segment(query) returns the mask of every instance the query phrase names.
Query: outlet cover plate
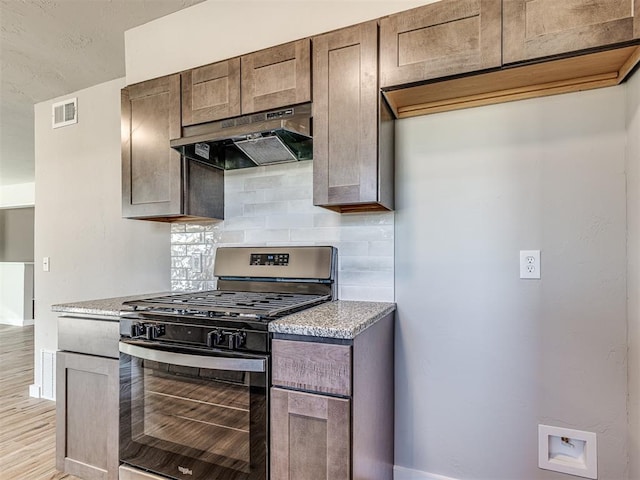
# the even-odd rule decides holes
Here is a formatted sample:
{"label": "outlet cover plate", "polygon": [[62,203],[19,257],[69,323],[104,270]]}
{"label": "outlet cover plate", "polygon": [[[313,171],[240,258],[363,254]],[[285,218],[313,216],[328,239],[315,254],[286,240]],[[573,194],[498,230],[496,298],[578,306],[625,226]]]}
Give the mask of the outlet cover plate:
{"label": "outlet cover plate", "polygon": [[540,250],[520,250],[520,279],[541,279],[541,271]]}
{"label": "outlet cover plate", "polygon": [[[596,433],[545,425],[538,425],[539,468],[592,479],[597,479],[597,440]],[[563,453],[563,448],[558,446],[560,443],[568,445],[567,450]]]}

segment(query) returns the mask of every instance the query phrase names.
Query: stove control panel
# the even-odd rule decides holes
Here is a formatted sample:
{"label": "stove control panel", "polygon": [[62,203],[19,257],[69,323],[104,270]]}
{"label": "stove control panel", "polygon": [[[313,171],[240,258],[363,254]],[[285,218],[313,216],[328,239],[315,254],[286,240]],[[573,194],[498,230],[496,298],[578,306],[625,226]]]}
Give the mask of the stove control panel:
{"label": "stove control panel", "polygon": [[289,253],[262,253],[258,254],[253,252],[250,257],[250,265],[255,266],[289,266]]}

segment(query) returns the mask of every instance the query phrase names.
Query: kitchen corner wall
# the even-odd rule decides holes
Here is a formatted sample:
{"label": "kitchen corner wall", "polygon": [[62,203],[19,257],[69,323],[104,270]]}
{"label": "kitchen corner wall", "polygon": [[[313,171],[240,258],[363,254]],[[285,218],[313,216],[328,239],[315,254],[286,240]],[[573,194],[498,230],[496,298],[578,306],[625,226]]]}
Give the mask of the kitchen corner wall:
{"label": "kitchen corner wall", "polygon": [[394,301],[394,242],[394,213],[380,213],[343,215],[312,205],[312,162],[293,163],[225,172],[225,221],[211,224],[173,224],[171,231],[171,281],[173,290],[199,290],[215,288],[213,273],[213,263],[216,248],[220,246],[301,245],[332,245],[337,247],[339,255],[338,294],[341,299],[356,300]]}
{"label": "kitchen corner wall", "polygon": [[[628,461],[639,454],[628,441],[627,411],[627,244],[626,147],[628,135],[638,137],[636,126],[628,130],[625,114],[629,100],[626,85],[400,120],[396,124],[396,191],[395,236],[396,266],[396,464],[409,469],[458,479],[491,480],[562,480],[567,476],[538,468],[538,424],[596,432],[599,480],[639,479],[629,475]],[[519,250],[541,249],[541,280],[519,279]],[[631,364],[629,372],[637,386],[638,369]]]}
{"label": "kitchen corner wall", "polygon": [[[36,386],[44,385],[41,374],[52,375],[51,371],[41,372],[41,350],[57,350],[57,314],[51,311],[51,304],[163,291],[169,289],[169,226],[162,223],[123,219],[121,211],[121,157],[120,90],[124,85],[124,79],[117,79],[55,99],[35,104],[35,378]],[[52,129],[52,104],[71,97],[78,98],[78,124]],[[43,272],[42,257],[50,257],[50,271]],[[51,378],[43,378],[47,386],[53,383]]]}

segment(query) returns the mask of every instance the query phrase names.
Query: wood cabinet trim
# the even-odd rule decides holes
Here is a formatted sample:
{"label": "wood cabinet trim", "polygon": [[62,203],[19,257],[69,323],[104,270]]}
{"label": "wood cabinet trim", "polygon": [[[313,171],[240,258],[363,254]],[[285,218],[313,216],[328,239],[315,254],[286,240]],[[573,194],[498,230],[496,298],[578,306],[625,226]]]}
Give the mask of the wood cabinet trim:
{"label": "wood cabinet trim", "polygon": [[403,118],[524,99],[610,86],[620,84],[640,61],[640,45],[621,48],[506,69],[442,81],[384,92],[397,118]]}

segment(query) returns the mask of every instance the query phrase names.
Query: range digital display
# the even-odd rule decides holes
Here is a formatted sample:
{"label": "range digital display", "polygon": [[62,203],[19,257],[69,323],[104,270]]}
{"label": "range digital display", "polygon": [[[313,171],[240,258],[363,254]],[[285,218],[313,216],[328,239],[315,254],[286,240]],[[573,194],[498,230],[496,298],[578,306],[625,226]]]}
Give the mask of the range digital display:
{"label": "range digital display", "polygon": [[276,253],[267,253],[265,254],[251,254],[250,261],[250,265],[255,266],[289,266],[289,254],[287,253],[281,254],[283,253],[274,254]]}

